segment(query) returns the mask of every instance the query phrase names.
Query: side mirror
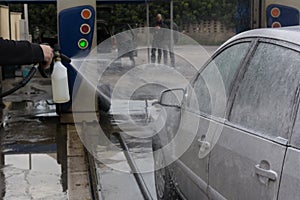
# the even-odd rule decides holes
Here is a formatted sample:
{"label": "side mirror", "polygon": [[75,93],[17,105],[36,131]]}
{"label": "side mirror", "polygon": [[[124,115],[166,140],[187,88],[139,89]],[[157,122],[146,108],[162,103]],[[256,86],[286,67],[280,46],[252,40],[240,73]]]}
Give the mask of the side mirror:
{"label": "side mirror", "polygon": [[177,107],[181,108],[182,101],[184,97],[184,89],[182,88],[178,88],[174,89],[169,89],[162,92],[160,98],[159,103],[164,106]]}

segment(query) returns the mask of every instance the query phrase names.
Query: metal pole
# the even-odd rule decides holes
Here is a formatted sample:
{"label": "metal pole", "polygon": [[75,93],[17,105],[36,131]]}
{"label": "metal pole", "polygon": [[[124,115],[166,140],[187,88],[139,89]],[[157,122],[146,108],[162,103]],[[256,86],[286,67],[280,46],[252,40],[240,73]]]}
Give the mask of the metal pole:
{"label": "metal pole", "polygon": [[11,21],[10,8],[8,4],[8,10],[9,8],[8,13],[9,27],[9,38],[7,39],[12,39],[11,26],[12,26]]}
{"label": "metal pole", "polygon": [[28,4],[24,4],[24,11],[25,25],[25,40],[29,40],[29,25],[28,10]]}
{"label": "metal pole", "polygon": [[29,154],[29,170],[33,169],[32,168],[32,156],[30,152]]}
{"label": "metal pole", "polygon": [[119,141],[121,146],[124,150],[123,153],[124,153],[127,160],[132,173],[133,173],[135,179],[143,196],[145,200],[153,200],[153,199],[149,190],[142,175],[137,166],[132,155],[131,155],[128,147],[125,141],[125,140],[121,134],[122,133],[116,132],[115,135]]}
{"label": "metal pole", "polygon": [[171,0],[170,3],[170,23],[171,35],[170,39],[171,37],[171,44],[170,42],[171,47],[171,51],[173,51],[174,42],[173,39],[173,27],[174,23],[173,18],[173,0]]}
{"label": "metal pole", "polygon": [[148,59],[148,63],[150,63],[150,37],[149,39],[150,35],[149,28],[150,27],[149,12],[149,4],[150,3],[146,2],[146,7],[147,23],[147,31],[146,35],[147,39],[147,51]]}
{"label": "metal pole", "polygon": [[174,20],[173,11],[173,0],[171,0],[170,3],[170,23],[172,31],[173,29],[173,25],[174,21],[172,20]]}
{"label": "metal pole", "polygon": [[173,0],[170,0],[170,30],[171,28],[170,33],[170,40],[169,49],[170,61],[170,65],[173,67],[175,67],[175,61],[174,44],[174,34],[173,29],[174,29],[173,12]]}

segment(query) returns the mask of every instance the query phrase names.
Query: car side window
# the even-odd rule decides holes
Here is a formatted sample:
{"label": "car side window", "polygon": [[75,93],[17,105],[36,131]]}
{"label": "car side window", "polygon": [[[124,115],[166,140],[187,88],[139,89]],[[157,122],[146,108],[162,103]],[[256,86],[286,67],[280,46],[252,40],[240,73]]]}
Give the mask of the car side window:
{"label": "car side window", "polygon": [[[225,98],[226,103],[229,92],[231,84],[234,78],[234,76],[240,65],[243,59],[247,53],[251,42],[244,42],[242,43],[238,43],[231,46],[223,51],[212,60],[205,68],[200,74],[195,81],[193,87],[196,97],[193,102],[189,102],[189,108],[193,110],[193,112],[196,109],[202,113],[210,115],[212,114],[217,116],[215,117],[224,117],[224,112],[222,112],[223,107],[218,110],[217,102],[217,98]],[[215,113],[211,113],[212,105],[216,108],[214,112]],[[224,91],[222,97],[221,96],[219,90]]]}
{"label": "car side window", "polygon": [[291,127],[292,119],[292,111],[294,104],[295,94],[299,83],[300,71],[300,53],[296,51],[278,45],[267,43],[260,43],[255,53],[251,59],[247,70],[244,75],[243,79],[240,84],[234,100],[233,105],[229,119],[232,123],[245,128],[249,130],[253,130],[256,134],[265,136],[272,139],[278,137],[288,139],[289,129]]}

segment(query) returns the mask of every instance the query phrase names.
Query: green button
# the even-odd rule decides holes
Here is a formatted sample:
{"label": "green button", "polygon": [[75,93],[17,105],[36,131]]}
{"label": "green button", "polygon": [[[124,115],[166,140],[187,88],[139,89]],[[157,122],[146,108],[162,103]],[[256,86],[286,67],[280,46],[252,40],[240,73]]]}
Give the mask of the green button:
{"label": "green button", "polygon": [[79,48],[83,49],[87,48],[88,44],[88,41],[85,39],[80,39],[78,43]]}

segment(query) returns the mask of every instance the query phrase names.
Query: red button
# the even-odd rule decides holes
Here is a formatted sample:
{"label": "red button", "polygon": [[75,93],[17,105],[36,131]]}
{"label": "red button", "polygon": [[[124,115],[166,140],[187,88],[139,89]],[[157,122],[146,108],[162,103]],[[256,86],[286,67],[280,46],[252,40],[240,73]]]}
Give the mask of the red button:
{"label": "red button", "polygon": [[90,26],[87,24],[82,24],[80,28],[80,30],[82,34],[86,34],[90,33]]}
{"label": "red button", "polygon": [[281,23],[277,22],[273,22],[275,23],[272,23],[272,28],[280,28],[281,27]]}

